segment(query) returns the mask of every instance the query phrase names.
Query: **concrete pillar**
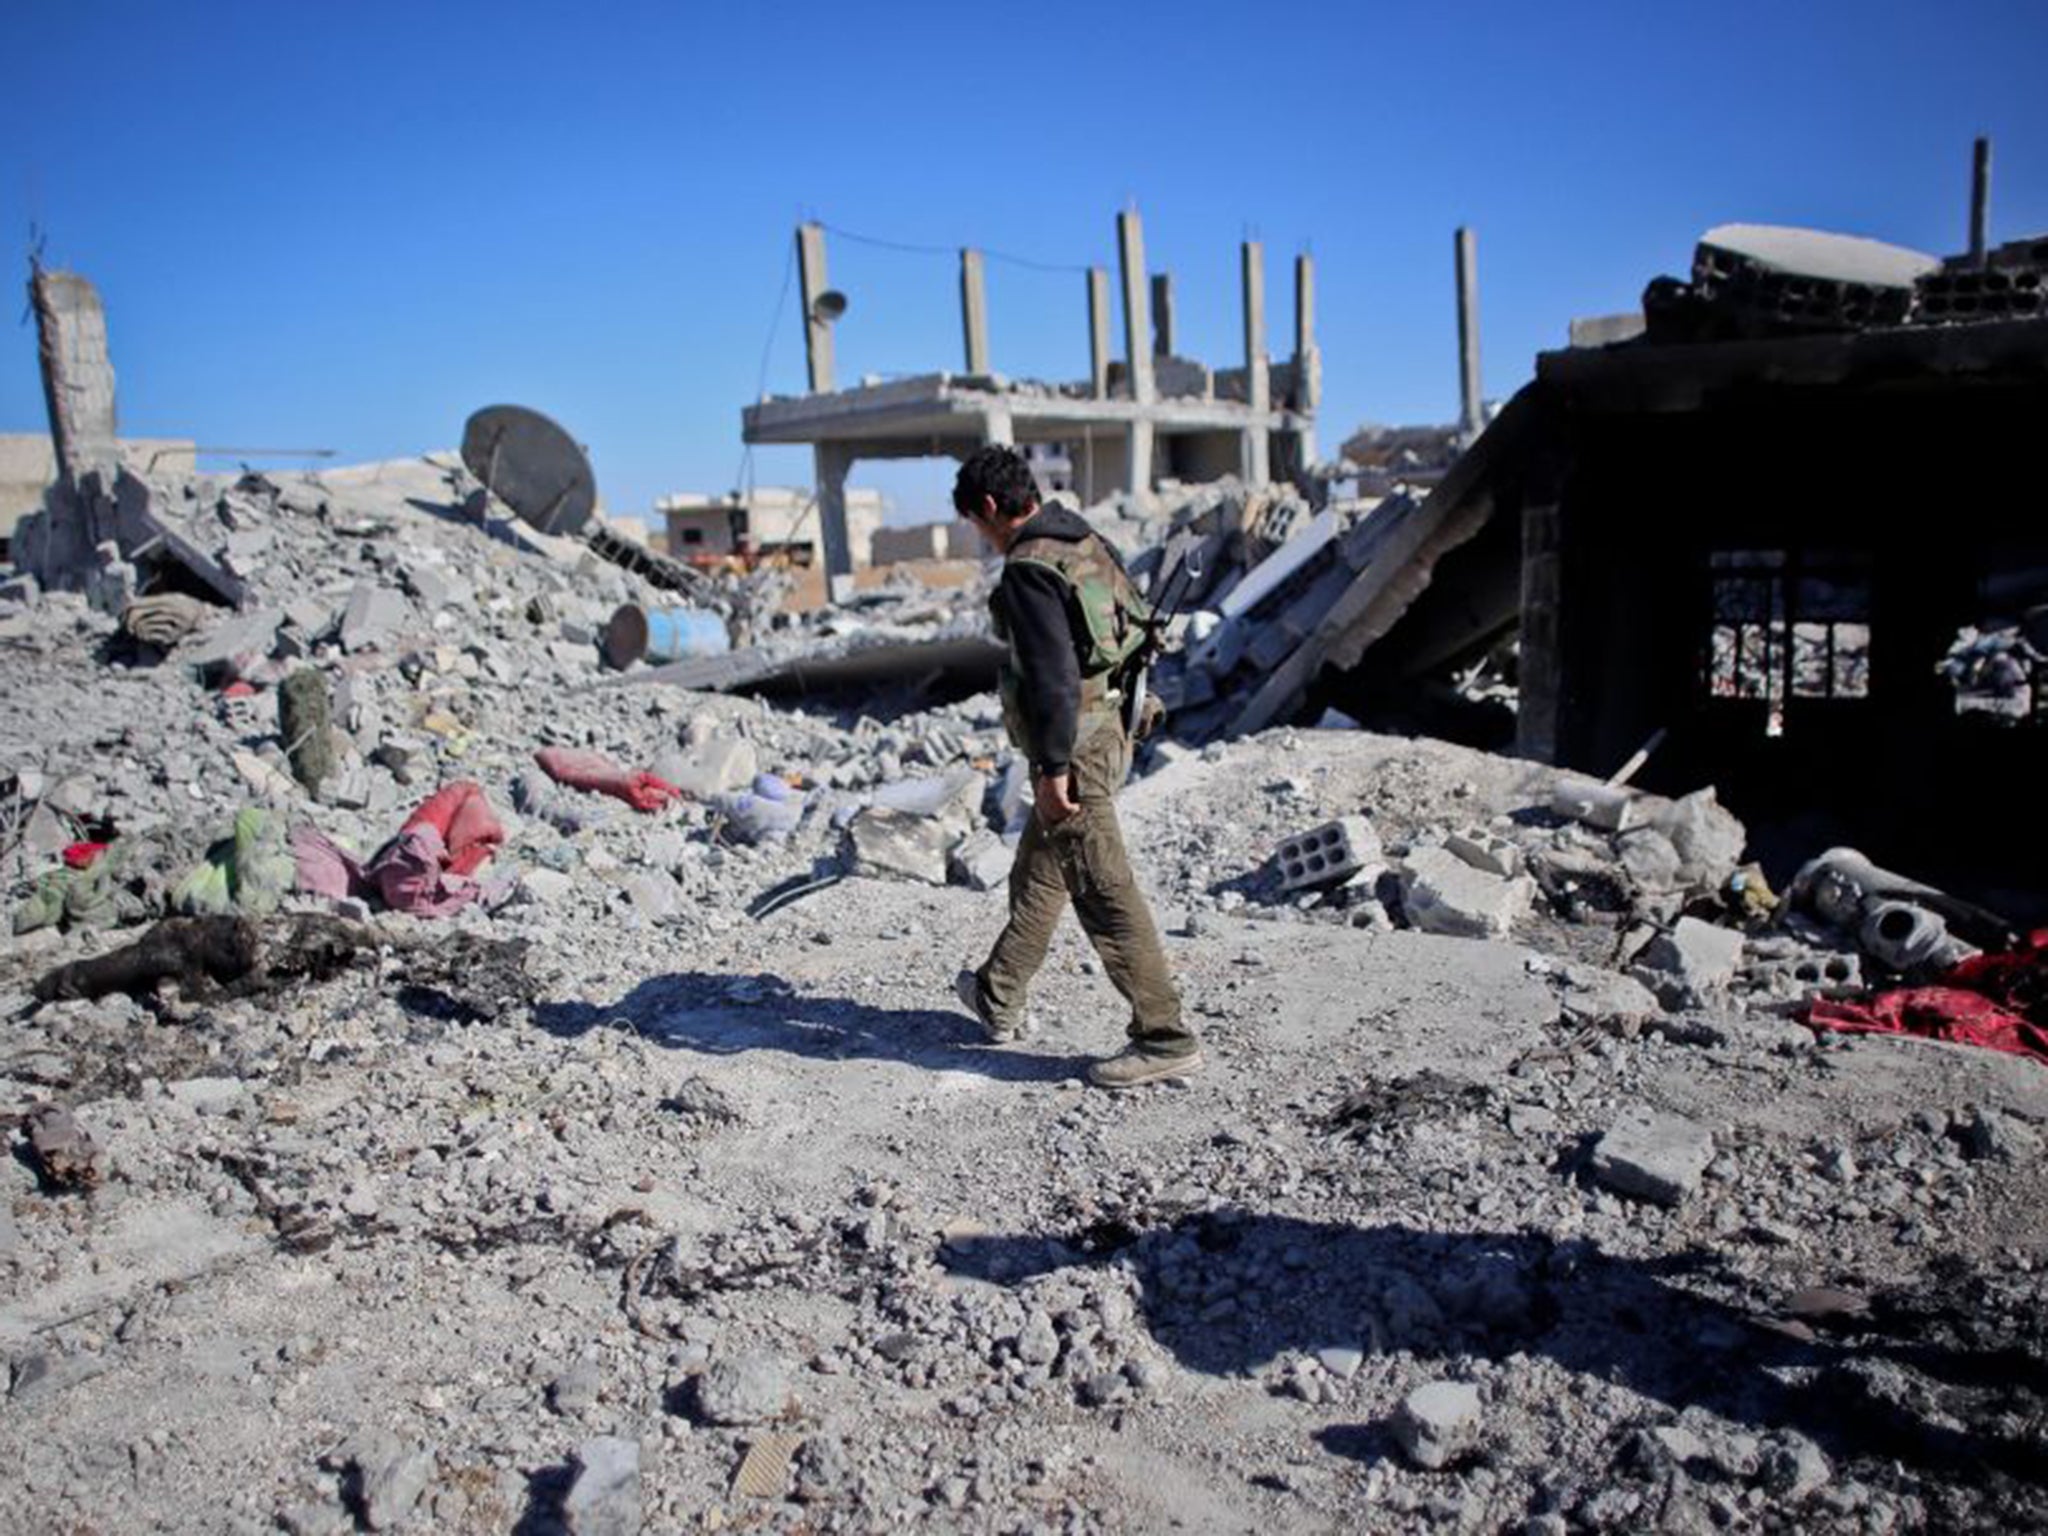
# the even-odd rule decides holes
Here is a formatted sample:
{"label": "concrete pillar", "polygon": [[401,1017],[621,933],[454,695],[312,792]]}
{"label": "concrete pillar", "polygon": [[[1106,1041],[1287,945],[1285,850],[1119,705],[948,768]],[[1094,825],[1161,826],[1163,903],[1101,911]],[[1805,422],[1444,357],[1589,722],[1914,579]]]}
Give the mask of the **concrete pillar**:
{"label": "concrete pillar", "polygon": [[1006,410],[993,410],[985,413],[983,420],[983,442],[988,445],[1015,447],[1014,423],[1011,413]]}
{"label": "concrete pillar", "polygon": [[846,481],[854,457],[849,447],[836,443],[822,442],[814,445],[815,490],[828,587],[834,577],[850,576],[853,566],[845,496]]}
{"label": "concrete pillar", "polygon": [[987,330],[987,314],[983,256],[978,250],[962,249],[960,253],[960,285],[966,372],[984,376],[991,371]]}
{"label": "concrete pillar", "polygon": [[1093,397],[1099,399],[1107,398],[1110,355],[1109,285],[1106,269],[1091,267],[1086,274],[1087,286],[1090,347],[1091,387]]}
{"label": "concrete pillar", "polygon": [[816,301],[828,288],[823,227],[817,223],[808,222],[799,226],[796,236],[801,300],[804,315],[809,388],[812,393],[831,392],[834,388],[833,340],[829,321],[819,314]]}
{"label": "concrete pillar", "polygon": [[1127,432],[1127,457],[1125,489],[1133,495],[1143,495],[1151,490],[1151,473],[1155,434],[1153,422],[1146,417],[1131,422]]}
{"label": "concrete pillar", "polygon": [[1476,239],[1471,228],[1459,227],[1454,240],[1458,321],[1461,433],[1468,443],[1477,437],[1483,426],[1483,417],[1476,268]]}
{"label": "concrete pillar", "polygon": [[42,381],[60,478],[73,484],[87,472],[99,472],[104,486],[111,488],[118,469],[114,374],[110,362],[103,304],[92,283],[76,273],[34,268],[29,293],[37,321]]}
{"label": "concrete pillar", "polygon": [[1118,214],[1117,225],[1124,309],[1126,361],[1129,369],[1132,399],[1140,404],[1156,400],[1151,354],[1148,348],[1150,327],[1141,220],[1135,210]]}
{"label": "concrete pillar", "polygon": [[1173,281],[1170,273],[1162,272],[1151,275],[1150,279],[1154,348],[1155,356],[1168,357],[1176,355],[1176,344]]}
{"label": "concrete pillar", "polygon": [[1243,312],[1243,332],[1248,408],[1251,418],[1244,436],[1241,475],[1251,485],[1265,484],[1270,478],[1269,425],[1265,418],[1270,410],[1270,381],[1266,336],[1263,252],[1260,242],[1248,241],[1241,244],[1241,273]]}
{"label": "concrete pillar", "polygon": [[[1295,406],[1303,415],[1311,415],[1320,407],[1321,365],[1320,352],[1315,340],[1315,286],[1313,257],[1304,253],[1297,256],[1294,263],[1295,301],[1294,360],[1297,384]],[[1305,468],[1316,458],[1313,425],[1305,422],[1293,435],[1295,454],[1299,468]]]}
{"label": "concrete pillar", "polygon": [[1972,263],[1982,263],[1988,247],[1988,230],[1991,163],[1991,140],[1987,137],[1978,137],[1974,143],[1972,189],[1968,252]]}

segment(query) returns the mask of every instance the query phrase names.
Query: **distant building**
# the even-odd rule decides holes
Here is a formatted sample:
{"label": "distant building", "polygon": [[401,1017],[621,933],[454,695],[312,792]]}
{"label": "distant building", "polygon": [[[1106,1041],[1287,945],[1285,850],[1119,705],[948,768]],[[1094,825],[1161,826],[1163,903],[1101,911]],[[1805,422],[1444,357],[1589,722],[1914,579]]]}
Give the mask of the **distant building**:
{"label": "distant building", "polygon": [[[741,553],[789,553],[803,550],[806,561],[822,564],[820,524],[812,493],[794,487],[757,487],[749,493],[714,496],[680,493],[658,499],[654,510],[664,523],[667,552],[678,559]],[[853,488],[845,491],[849,537],[856,566],[872,564],[874,534],[881,524],[887,505],[880,491]]]}
{"label": "distant building", "polygon": [[[21,516],[40,509],[45,489],[56,479],[56,461],[52,440],[47,432],[0,434],[0,548],[4,548]],[[123,465],[137,475],[187,476],[196,472],[196,443],[191,439],[124,438],[117,443]]]}
{"label": "distant building", "polygon": [[935,522],[905,527],[883,527],[874,531],[871,542],[872,561],[879,566],[918,560],[978,560],[991,557],[994,551],[979,532],[962,518],[946,522]]}

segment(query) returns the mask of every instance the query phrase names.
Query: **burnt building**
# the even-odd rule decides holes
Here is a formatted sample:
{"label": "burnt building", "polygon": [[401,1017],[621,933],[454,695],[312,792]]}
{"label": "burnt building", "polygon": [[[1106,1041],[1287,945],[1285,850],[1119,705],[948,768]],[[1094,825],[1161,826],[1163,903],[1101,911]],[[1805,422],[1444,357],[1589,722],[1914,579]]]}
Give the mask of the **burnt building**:
{"label": "burnt building", "polygon": [[1800,846],[1850,841],[1878,860],[1985,894],[2039,891],[2048,848],[2033,797],[2048,780],[2048,508],[2032,430],[2048,416],[2048,316],[2040,307],[2048,241],[2021,242],[1981,256],[1876,272],[1841,240],[1830,250],[1730,239],[1735,256],[1708,237],[1689,285],[1659,279],[1646,296],[1647,328],[1619,342],[1542,354],[1530,383],[1429,498],[1430,523],[1449,532],[1426,589],[1337,690],[1352,697],[1383,692],[1519,624],[1517,747],[1525,755],[1608,775],[1653,737],[1659,743],[1635,782],[1674,793],[1709,784],[1755,827],[1792,829]]}

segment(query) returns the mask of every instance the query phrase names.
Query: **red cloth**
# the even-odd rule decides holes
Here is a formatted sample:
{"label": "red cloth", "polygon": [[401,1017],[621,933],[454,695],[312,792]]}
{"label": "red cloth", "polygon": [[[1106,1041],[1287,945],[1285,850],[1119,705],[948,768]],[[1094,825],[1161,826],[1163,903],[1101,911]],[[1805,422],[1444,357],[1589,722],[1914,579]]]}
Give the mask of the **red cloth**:
{"label": "red cloth", "polygon": [[492,857],[495,850],[505,840],[505,830],[492,811],[482,787],[474,781],[455,781],[440,789],[413,812],[404,825],[402,832],[430,826],[439,835],[446,854],[446,872],[468,877]]}
{"label": "red cloth", "polygon": [[536,762],[554,781],[577,788],[606,794],[626,802],[640,812],[652,812],[683,796],[682,790],[650,772],[625,770],[599,752],[550,746],[535,753]]}
{"label": "red cloth", "polygon": [[221,697],[231,699],[237,699],[254,697],[258,691],[250,682],[238,679],[227,684],[221,691]]}
{"label": "red cloth", "polygon": [[1816,1000],[1808,1006],[1805,1022],[1812,1028],[1851,1032],[1905,1034],[2031,1056],[2048,1062],[2048,929],[2035,930],[2022,948],[2007,953],[1978,955],[1962,961],[1943,976],[1939,984],[1891,990],[1862,1001]]}
{"label": "red cloth", "polygon": [[105,842],[81,841],[68,846],[61,853],[62,860],[70,869],[81,870],[89,868],[110,845]]}

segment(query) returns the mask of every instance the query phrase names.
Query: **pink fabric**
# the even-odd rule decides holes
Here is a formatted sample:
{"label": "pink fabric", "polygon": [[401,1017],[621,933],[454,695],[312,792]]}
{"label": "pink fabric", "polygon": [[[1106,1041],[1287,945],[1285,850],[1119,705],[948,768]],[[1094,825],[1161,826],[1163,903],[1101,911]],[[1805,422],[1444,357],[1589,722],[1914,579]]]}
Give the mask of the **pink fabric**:
{"label": "pink fabric", "polygon": [[506,835],[479,784],[460,780],[436,792],[411,814],[401,831],[364,864],[309,824],[294,829],[291,839],[298,889],[330,899],[356,898],[422,917],[448,916],[487,894],[471,876],[489,859]]}
{"label": "pink fabric", "polygon": [[550,746],[535,753],[537,763],[553,780],[571,787],[606,794],[625,802],[638,811],[651,812],[683,797],[683,791],[650,772],[625,770],[599,752]]}
{"label": "pink fabric", "polygon": [[444,848],[448,873],[469,876],[490,859],[505,837],[505,830],[492,810],[481,786],[473,781],[457,781],[443,787],[414,811],[401,830],[408,831],[421,827],[431,828],[438,836]]}

